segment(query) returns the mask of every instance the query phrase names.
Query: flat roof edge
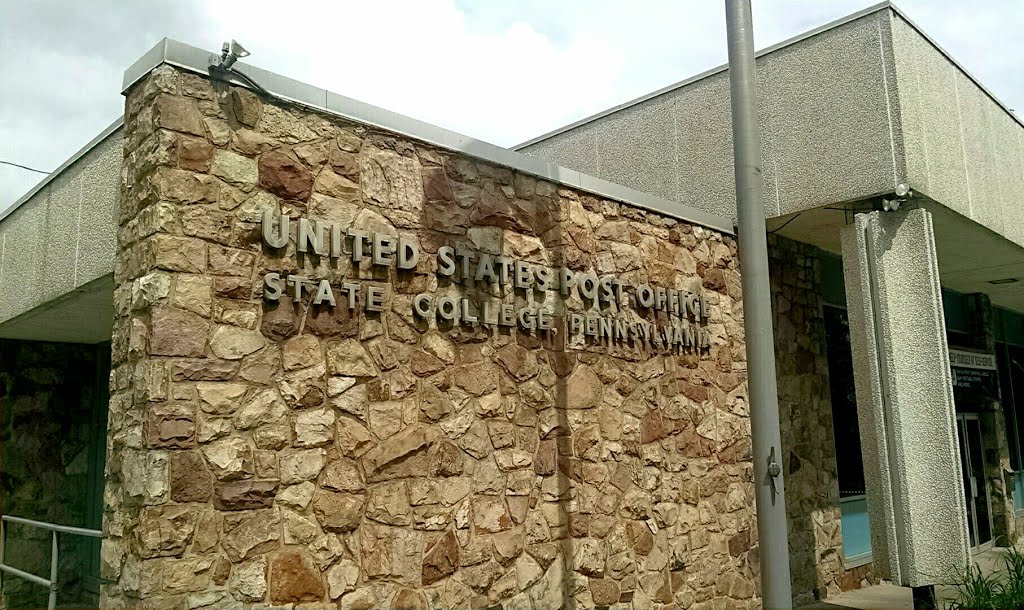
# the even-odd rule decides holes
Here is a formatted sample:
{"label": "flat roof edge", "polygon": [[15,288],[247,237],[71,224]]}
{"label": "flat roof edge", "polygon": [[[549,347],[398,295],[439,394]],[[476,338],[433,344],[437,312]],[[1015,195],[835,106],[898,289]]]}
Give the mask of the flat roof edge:
{"label": "flat roof edge", "polygon": [[[730,235],[734,234],[733,221],[690,206],[636,190],[546,162],[542,160],[344,96],[241,62],[234,65],[274,96],[322,112],[396,133],[523,173],[574,188],[597,196],[613,199],[686,222],[697,224]],[[218,55],[177,41],[165,38],[125,71],[122,94],[159,65],[166,64],[209,77],[210,60]],[[229,82],[233,85],[252,89],[252,85],[234,76]]]}
{"label": "flat roof edge", "polygon": [[0,221],[6,218],[71,166],[103,141],[122,127],[124,122],[123,115],[112,123],[54,170],[12,204],[0,213]]}

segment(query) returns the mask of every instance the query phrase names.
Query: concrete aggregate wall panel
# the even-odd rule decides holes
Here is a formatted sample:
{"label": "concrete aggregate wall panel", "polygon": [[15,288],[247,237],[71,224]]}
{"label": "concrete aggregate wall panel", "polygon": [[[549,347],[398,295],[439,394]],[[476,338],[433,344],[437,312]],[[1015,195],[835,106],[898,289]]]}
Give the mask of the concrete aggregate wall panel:
{"label": "concrete aggregate wall panel", "polygon": [[768,120],[765,129],[772,143],[772,163],[778,170],[780,213],[786,214],[830,203],[851,200],[892,189],[896,185],[892,134],[888,123],[886,81],[881,40],[882,29],[888,27],[884,13],[876,13],[761,57],[758,61],[758,78],[762,85],[762,106],[767,110]]}
{"label": "concrete aggregate wall panel", "polygon": [[3,221],[4,228],[3,261],[4,271],[0,288],[0,302],[6,318],[23,312],[45,301],[42,296],[40,288],[44,277],[42,268],[45,260],[45,229],[47,214],[48,194],[44,194],[42,198],[17,210]]}
{"label": "concrete aggregate wall panel", "polygon": [[[692,86],[663,96],[673,100],[673,127],[676,138],[677,163],[675,184],[678,199],[728,217],[735,216],[735,189],[731,165],[724,162],[732,156],[731,114],[728,99],[729,83],[724,73],[696,82]],[[775,200],[766,193],[766,201]]]}
{"label": "concrete aggregate wall panel", "polygon": [[42,231],[46,238],[42,250],[43,259],[42,280],[38,286],[40,299],[44,302],[54,299],[74,288],[75,278],[76,248],[78,241],[78,219],[81,202],[82,180],[80,167],[74,167],[67,170],[53,180],[46,191],[48,198],[45,210],[47,217]]}
{"label": "concrete aggregate wall panel", "polygon": [[995,113],[1001,111],[980,88],[976,87],[970,79],[959,71],[956,76],[956,91],[962,119],[963,139],[963,156],[968,176],[967,186],[969,191],[970,217],[980,224],[998,233],[1002,233],[1004,218],[999,190],[998,163],[996,156],[996,143],[1001,137],[994,129]]}
{"label": "concrete aggregate wall panel", "polygon": [[[893,139],[899,112],[889,113],[896,85],[888,79],[894,72],[892,55],[885,52],[883,41],[888,39],[889,19],[886,12],[876,12],[757,58],[766,189],[766,212],[773,217],[815,207],[892,191],[903,168],[902,152]],[[675,188],[670,198],[722,215],[735,216],[728,76],[723,69],[636,104],[550,136],[521,148],[525,152],[568,167],[582,169],[595,155],[599,158],[598,175],[638,189],[666,193]],[[634,155],[608,154],[607,146],[652,132],[652,123],[661,123],[660,134],[675,133],[671,139],[664,135],[651,139],[647,156],[657,161],[653,166],[635,162]],[[596,152],[577,148],[582,133],[599,133]],[[667,175],[663,163],[675,159],[675,175]],[[665,105],[671,102],[673,123],[665,114]],[[567,140],[577,144],[566,148]]]}
{"label": "concrete aggregate wall panel", "polygon": [[909,184],[930,198],[1020,245],[1024,245],[1024,232],[1013,219],[1020,215],[1024,201],[1024,164],[1020,164],[1022,135],[1024,127],[932,43],[899,15],[892,15],[893,40],[902,124],[902,136],[905,142]]}
{"label": "concrete aggregate wall panel", "polygon": [[[670,99],[652,100],[651,106],[642,110],[629,108],[610,117],[608,124],[594,134],[602,165],[607,171],[600,177],[616,183],[627,184],[638,190],[674,200],[678,197],[678,185],[680,181],[678,155],[675,144],[676,137],[673,112],[674,101]],[[645,168],[642,173],[635,172],[637,167]]]}
{"label": "concrete aggregate wall panel", "polygon": [[122,162],[122,139],[117,129],[65,168],[0,220],[0,232],[3,236],[3,255],[0,259],[0,324],[69,293],[112,272],[116,235],[115,209],[117,204]]}
{"label": "concrete aggregate wall panel", "polygon": [[116,225],[116,214],[122,166],[123,142],[119,131],[99,145],[96,157],[90,162],[82,177],[82,197],[79,215],[79,230],[77,252],[76,285],[82,285],[90,280],[112,273],[112,254],[116,248],[116,231],[110,228]]}

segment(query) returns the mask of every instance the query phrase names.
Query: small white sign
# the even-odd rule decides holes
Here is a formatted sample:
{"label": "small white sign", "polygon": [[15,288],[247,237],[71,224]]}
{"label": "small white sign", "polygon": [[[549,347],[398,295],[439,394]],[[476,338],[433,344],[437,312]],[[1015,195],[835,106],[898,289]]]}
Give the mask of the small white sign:
{"label": "small white sign", "polygon": [[952,367],[967,368],[989,370],[996,370],[996,363],[994,354],[978,352],[949,349],[950,363]]}

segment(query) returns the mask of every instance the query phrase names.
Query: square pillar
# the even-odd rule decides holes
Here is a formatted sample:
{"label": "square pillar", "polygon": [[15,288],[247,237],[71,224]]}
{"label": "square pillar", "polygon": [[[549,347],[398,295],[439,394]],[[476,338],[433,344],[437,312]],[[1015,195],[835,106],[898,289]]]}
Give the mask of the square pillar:
{"label": "square pillar", "polygon": [[950,368],[931,215],[925,208],[857,215],[853,224],[843,228],[842,242],[860,433],[865,469],[875,566],[879,574],[903,586],[924,586],[944,582],[963,573],[969,558],[964,492],[955,424]]}

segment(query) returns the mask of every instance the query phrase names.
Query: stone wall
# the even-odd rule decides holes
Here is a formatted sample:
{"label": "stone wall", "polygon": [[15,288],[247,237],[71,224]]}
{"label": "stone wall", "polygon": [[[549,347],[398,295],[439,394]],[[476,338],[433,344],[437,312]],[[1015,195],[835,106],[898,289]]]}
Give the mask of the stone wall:
{"label": "stone wall", "polygon": [[[98,527],[100,488],[90,491],[90,474],[95,475],[97,451],[102,455],[102,438],[101,406],[106,404],[106,380],[98,363],[109,361],[109,351],[103,346],[62,344],[4,339],[0,343],[3,364],[0,370],[0,514],[77,527]],[[89,562],[90,541],[79,537],[61,536],[59,559],[60,602],[96,606],[95,581],[89,594],[85,581],[97,567]],[[5,563],[40,576],[49,576],[51,538],[49,532],[14,523],[6,529]],[[0,606],[7,608],[45,608],[48,592],[42,587],[11,576],[4,576]]]}
{"label": "stone wall", "polygon": [[[396,135],[265,99],[163,66],[127,93],[124,174],[117,259],[110,439],[103,561],[104,607],[194,608],[268,604],[356,608],[758,607],[758,572],[738,270],[733,238],[481,162]],[[710,308],[708,349],[669,354],[638,347],[602,347],[516,329],[437,325],[410,314],[411,295],[425,291],[478,295],[484,288],[438,282],[435,253],[444,244],[511,256],[535,263],[616,275],[631,285],[645,281],[703,292]],[[259,222],[267,209],[416,240],[423,255],[413,271],[336,264],[295,255],[295,235],[283,254],[263,247]],[[385,310],[378,313],[283,300],[264,303],[262,277],[269,271],[359,281],[386,291]],[[534,298],[555,308],[556,323],[583,301],[545,293]],[[490,297],[523,304],[523,295],[497,289]]]}
{"label": "stone wall", "polygon": [[795,601],[800,604],[870,583],[872,578],[868,567],[844,571],[838,483],[822,302],[821,251],[812,246],[769,234],[769,253],[780,415],[785,470],[792,584]]}

